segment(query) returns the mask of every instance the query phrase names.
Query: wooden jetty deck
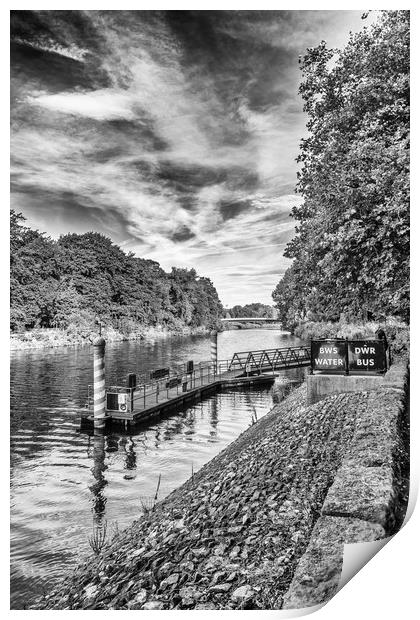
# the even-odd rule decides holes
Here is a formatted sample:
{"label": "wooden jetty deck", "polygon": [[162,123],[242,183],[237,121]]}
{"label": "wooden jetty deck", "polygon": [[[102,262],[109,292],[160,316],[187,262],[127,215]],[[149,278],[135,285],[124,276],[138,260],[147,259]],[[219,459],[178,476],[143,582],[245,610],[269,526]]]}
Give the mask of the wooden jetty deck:
{"label": "wooden jetty deck", "polygon": [[[139,384],[132,388],[125,386],[108,386],[105,391],[113,404],[112,410],[107,409],[107,424],[114,423],[132,426],[169,412],[182,409],[210,394],[225,389],[240,388],[273,383],[278,370],[310,365],[310,351],[308,347],[289,347],[287,348],[235,353],[231,359],[217,362],[202,362],[189,368],[185,365],[153,381],[141,376]],[[90,390],[86,407],[81,413],[82,428],[93,427],[93,403]],[[119,399],[124,403],[122,407],[118,406]]]}

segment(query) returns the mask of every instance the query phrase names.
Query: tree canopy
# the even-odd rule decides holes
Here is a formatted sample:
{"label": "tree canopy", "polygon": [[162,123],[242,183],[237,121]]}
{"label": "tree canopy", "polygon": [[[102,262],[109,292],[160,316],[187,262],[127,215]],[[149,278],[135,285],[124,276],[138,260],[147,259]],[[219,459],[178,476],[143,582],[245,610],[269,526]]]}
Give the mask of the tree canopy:
{"label": "tree canopy", "polygon": [[309,49],[300,62],[302,77],[300,89],[308,119],[309,136],[301,141],[297,190],[303,197],[302,204],[293,208],[291,214],[297,221],[296,234],[286,248],[285,256],[295,260],[272,294],[283,321],[290,327],[305,318],[337,320],[343,312],[353,317],[395,315],[408,319],[409,313],[409,11],[382,11],[376,23],[351,36],[343,50],[328,49],[324,41],[317,47]]}
{"label": "tree canopy", "polygon": [[55,241],[43,234],[26,226],[24,216],[11,211],[11,327],[14,331],[36,327],[58,327],[63,328],[94,325],[96,317],[118,329],[127,329],[139,326],[161,326],[173,329],[185,327],[214,327],[224,311],[215,288],[208,278],[198,276],[195,270],[173,268],[170,274],[166,273],[157,262],[136,257],[133,253],[126,254],[106,236],[96,232],[81,234],[66,234]]}
{"label": "tree canopy", "polygon": [[232,308],[226,309],[226,313],[230,316],[226,318],[240,318],[244,317],[263,318],[275,318],[276,314],[276,310],[272,306],[258,302],[247,304],[243,305],[245,306],[237,305],[233,306]]}

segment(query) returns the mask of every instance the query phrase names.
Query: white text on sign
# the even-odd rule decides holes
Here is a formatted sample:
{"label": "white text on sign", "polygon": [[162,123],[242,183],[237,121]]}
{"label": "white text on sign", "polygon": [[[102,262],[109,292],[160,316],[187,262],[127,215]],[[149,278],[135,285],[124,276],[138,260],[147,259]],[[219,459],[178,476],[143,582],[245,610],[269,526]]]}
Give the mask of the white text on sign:
{"label": "white text on sign", "polygon": [[319,352],[320,354],[327,353],[332,354],[336,354],[338,353],[338,349],[335,347],[320,347],[320,351]]}
{"label": "white text on sign", "polygon": [[342,359],[332,358],[316,358],[315,360],[315,364],[318,365],[322,365],[326,366],[330,365],[339,366],[343,366],[344,364],[343,360]]}

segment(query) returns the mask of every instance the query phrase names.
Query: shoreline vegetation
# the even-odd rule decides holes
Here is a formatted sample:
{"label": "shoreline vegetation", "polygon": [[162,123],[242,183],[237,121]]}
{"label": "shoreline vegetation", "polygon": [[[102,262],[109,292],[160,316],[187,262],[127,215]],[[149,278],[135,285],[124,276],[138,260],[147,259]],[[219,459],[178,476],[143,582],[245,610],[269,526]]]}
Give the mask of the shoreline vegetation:
{"label": "shoreline vegetation", "polygon": [[291,333],[305,341],[313,339],[336,338],[347,338],[353,340],[374,339],[379,329],[384,329],[393,357],[404,358],[409,355],[410,341],[409,325],[403,321],[394,317],[390,317],[382,321],[367,321],[369,322],[357,321],[352,322],[345,320],[335,321],[309,321],[303,322],[297,325]]}
{"label": "shoreline vegetation", "polygon": [[[309,321],[300,323],[291,332],[281,329],[282,333],[290,333],[306,342],[312,339],[335,338],[364,339],[374,338],[378,328],[384,329],[394,356],[407,356],[409,352],[409,326],[404,322],[395,318],[391,318],[381,322],[372,321],[368,322],[326,321]],[[10,350],[14,351],[67,346],[81,346],[90,345],[97,334],[95,330],[89,330],[49,328],[40,328],[17,333],[11,332],[10,339]],[[103,336],[108,343],[142,340],[154,340],[184,336],[208,335],[211,331],[209,327],[203,325],[194,328],[187,326],[169,329],[163,326],[141,326],[128,330],[119,330],[109,326],[104,327]],[[242,326],[254,329],[279,329],[278,326],[263,325],[251,322]],[[223,327],[225,331],[238,330],[237,326],[228,324]]]}
{"label": "shoreline vegetation", "polygon": [[[98,332],[93,330],[88,332],[82,331],[74,331],[55,328],[41,328],[19,333],[11,333],[10,338],[10,351],[41,349],[66,346],[84,346],[91,345]],[[108,326],[103,329],[102,334],[107,343],[111,343],[128,341],[155,340],[183,336],[205,335],[209,333],[209,328],[205,326],[201,326],[193,328],[187,326],[176,329],[168,329],[160,326],[154,327],[151,326],[147,327],[140,327],[135,330],[128,331],[121,331]]]}
{"label": "shoreline vegetation", "polygon": [[[92,344],[98,330],[81,330],[77,328],[70,329],[50,328],[37,328],[21,332],[10,332],[10,350],[15,351],[39,349],[67,346],[84,346]],[[127,330],[117,329],[111,326],[105,326],[101,332],[107,343],[130,341],[141,341],[146,340],[150,341],[175,337],[209,335],[211,330],[208,326],[202,325],[197,327],[183,326],[170,328],[163,326],[140,326]],[[249,322],[243,325],[243,328],[279,330],[279,326],[264,325]],[[241,329],[239,326],[226,324],[223,331],[231,331]],[[282,333],[290,333],[282,329]]]}

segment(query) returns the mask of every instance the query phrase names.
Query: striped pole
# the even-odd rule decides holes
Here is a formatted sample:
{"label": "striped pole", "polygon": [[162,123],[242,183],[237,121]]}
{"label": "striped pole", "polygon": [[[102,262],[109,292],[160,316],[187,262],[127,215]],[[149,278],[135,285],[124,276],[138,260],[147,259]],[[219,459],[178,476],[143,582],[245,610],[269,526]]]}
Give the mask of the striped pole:
{"label": "striped pole", "polygon": [[218,333],[216,330],[212,330],[210,335],[211,337],[211,360],[215,365],[217,368],[217,337]]}
{"label": "striped pole", "polygon": [[105,428],[106,410],[105,379],[105,339],[98,335],[93,342],[94,352],[94,428]]}

